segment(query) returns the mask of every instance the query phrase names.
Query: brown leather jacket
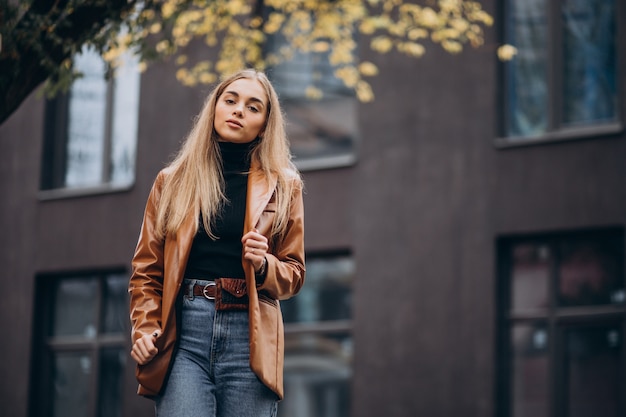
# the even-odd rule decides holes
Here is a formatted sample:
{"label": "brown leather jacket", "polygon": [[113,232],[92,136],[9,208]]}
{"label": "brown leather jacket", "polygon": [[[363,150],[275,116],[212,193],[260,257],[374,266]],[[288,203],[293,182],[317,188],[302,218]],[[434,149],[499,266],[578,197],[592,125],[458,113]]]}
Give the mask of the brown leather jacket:
{"label": "brown leather jacket", "polygon": [[[161,331],[156,343],[159,353],[149,364],[137,366],[136,374],[139,385],[138,394],[150,397],[157,395],[163,388],[174,352],[177,338],[176,319],[176,302],[196,228],[197,219],[190,215],[175,235],[169,235],[164,239],[157,239],[154,233],[158,203],[164,180],[168,173],[167,168],[158,174],[148,199],[137,247],[132,262],[132,273],[129,285],[132,344],[144,335]],[[282,399],[283,394],[284,334],[282,316],[279,303],[272,304],[259,300],[257,290],[263,290],[276,300],[286,299],[297,293],[303,284],[305,275],[303,233],[304,234],[302,190],[297,186],[292,197],[291,211],[285,238],[270,245],[267,257],[267,273],[265,281],[260,287],[256,287],[253,264],[242,259],[249,296],[250,365],[256,376]],[[267,178],[253,161],[248,180],[247,204],[244,226],[244,234],[255,228],[272,242],[270,234],[275,208],[273,192],[276,185],[276,177]]]}

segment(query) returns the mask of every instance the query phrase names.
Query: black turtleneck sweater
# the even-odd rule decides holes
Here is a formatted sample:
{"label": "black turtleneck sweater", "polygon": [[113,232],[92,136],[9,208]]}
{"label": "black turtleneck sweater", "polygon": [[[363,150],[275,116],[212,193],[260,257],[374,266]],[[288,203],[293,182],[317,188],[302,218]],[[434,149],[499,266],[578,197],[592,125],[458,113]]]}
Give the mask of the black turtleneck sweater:
{"label": "black turtleneck sweater", "polygon": [[202,220],[200,218],[198,230],[192,245],[185,272],[185,278],[212,280],[220,277],[241,278],[245,277],[242,265],[242,239],[246,202],[248,173],[250,165],[249,152],[256,144],[256,140],[247,144],[239,144],[227,142],[219,142],[223,165],[223,172],[225,183],[225,194],[228,200],[214,224],[213,232],[217,239],[210,238],[204,229]]}

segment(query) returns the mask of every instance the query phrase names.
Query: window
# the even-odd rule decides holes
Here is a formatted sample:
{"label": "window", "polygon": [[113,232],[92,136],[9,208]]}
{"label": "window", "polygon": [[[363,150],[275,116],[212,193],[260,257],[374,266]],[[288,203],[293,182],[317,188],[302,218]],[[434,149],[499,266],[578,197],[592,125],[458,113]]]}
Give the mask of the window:
{"label": "window", "polygon": [[75,58],[74,64],[77,71],[83,72],[83,77],[76,80],[71,87],[69,93],[48,103],[41,184],[42,190],[61,189],[79,189],[103,187],[117,188],[130,186],[134,180],[135,159],[138,123],[139,95],[139,75],[137,58],[129,54],[124,56],[123,63],[117,70],[114,77],[107,81],[105,77],[109,69],[98,53],[91,49],[85,48]]}
{"label": "window", "polygon": [[616,22],[616,0],[507,0],[504,7],[504,42],[515,46],[518,52],[512,59],[504,64],[504,106],[503,125],[501,134],[506,137],[505,143],[537,140],[556,139],[619,131],[617,68],[618,33]]}
{"label": "window", "polygon": [[352,372],[351,302],[352,288],[355,272],[355,266],[352,257],[348,255],[334,255],[336,256],[313,257],[307,259],[306,283],[299,294],[289,300],[281,302],[285,325],[285,400],[279,405],[279,416],[319,417],[346,416],[350,415],[350,384]]}
{"label": "window", "polygon": [[31,416],[64,417],[121,417],[123,413],[123,392],[133,393],[132,388],[125,389],[123,384],[128,352],[128,298],[127,293],[128,277],[124,274],[114,273],[110,274],[91,274],[82,276],[40,277],[37,284],[36,316],[35,329],[35,346],[33,350]]}
{"label": "window", "polygon": [[500,416],[515,417],[590,417],[594,416],[615,417],[624,415],[625,405],[623,391],[626,386],[624,332],[626,324],[626,297],[624,275],[624,234],[622,229],[602,230],[524,238],[506,238],[499,241],[500,279],[500,317],[498,404]]}
{"label": "window", "polygon": [[[302,170],[350,165],[355,161],[355,144],[357,137],[357,100],[353,91],[345,87],[342,81],[333,74],[335,70],[329,63],[329,52],[313,52],[307,53],[297,52],[292,58],[273,67],[267,72],[276,89],[287,117],[287,134],[290,142],[295,164]],[[268,38],[267,44],[268,52],[278,54],[286,42],[279,33]],[[306,94],[307,88],[315,86],[322,94],[320,99],[309,99]]]}

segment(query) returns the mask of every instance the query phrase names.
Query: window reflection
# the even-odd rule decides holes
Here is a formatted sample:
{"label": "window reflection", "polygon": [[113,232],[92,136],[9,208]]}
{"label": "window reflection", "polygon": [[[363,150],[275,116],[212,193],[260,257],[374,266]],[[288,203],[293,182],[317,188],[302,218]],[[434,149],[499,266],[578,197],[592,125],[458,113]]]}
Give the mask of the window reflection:
{"label": "window reflection", "polygon": [[549,372],[547,330],[545,326],[520,324],[513,327],[511,334],[512,366],[512,389],[513,405],[512,416],[517,417],[548,417],[548,378]]}
{"label": "window reflection", "polygon": [[622,355],[620,351],[622,341],[622,325],[617,325],[569,329],[566,334],[566,371],[569,376],[567,388],[567,415],[571,417],[618,417],[619,413],[619,399],[623,389],[620,379],[620,371],[623,367]]}
{"label": "window reflection", "polygon": [[79,353],[59,353],[55,354],[53,366],[53,376],[52,381],[54,393],[53,414],[54,417],[89,417],[89,387],[91,380],[92,365],[90,356]]}
{"label": "window reflection", "polygon": [[330,320],[336,320],[351,319],[351,304],[352,284],[355,272],[355,266],[351,257],[337,257],[336,258],[307,260],[306,282],[298,295],[281,303],[285,323],[306,323]]}
{"label": "window reflection", "polygon": [[563,120],[565,124],[597,123],[615,120],[617,105],[616,70],[616,39],[615,6],[614,1],[600,0],[593,1],[585,0],[565,0],[562,8],[564,49]]}
{"label": "window reflection", "polygon": [[281,303],[286,324],[285,333],[285,368],[284,372],[285,392],[285,400],[279,405],[279,416],[286,417],[294,416],[303,417],[341,417],[350,415],[350,383],[352,375],[352,365],[353,349],[350,331],[352,283],[354,279],[355,270],[353,258],[347,255],[330,257],[307,259],[307,276],[305,285],[297,296]]}
{"label": "window reflection", "polygon": [[511,303],[511,307],[514,311],[537,308],[547,308],[549,304],[548,292],[549,288],[552,260],[551,252],[548,246],[543,244],[518,244],[513,249]]}
{"label": "window reflection", "polygon": [[98,417],[122,417],[122,404],[123,376],[126,360],[125,350],[113,348],[111,349],[102,349],[100,357],[100,368],[101,372],[99,380],[99,396]]}
{"label": "window reflection", "polygon": [[[274,66],[268,73],[279,95],[287,117],[287,133],[296,165],[301,169],[320,168],[345,165],[353,163],[355,159],[355,143],[358,134],[357,113],[358,105],[354,92],[346,87],[342,81],[334,75],[336,68],[331,65],[329,59],[330,51],[324,52],[294,52],[290,58]],[[268,53],[280,54],[287,41],[281,34],[275,34],[268,39]],[[321,93],[321,97],[311,98],[306,93],[310,87]]]}
{"label": "window reflection", "polygon": [[129,51],[120,57],[121,64],[114,69],[109,67],[95,49],[85,46],[74,58],[74,68],[83,75],[74,81],[67,96],[60,97],[48,103],[48,118],[43,156],[42,189],[69,188],[84,188],[111,185],[117,187],[127,186],[133,183],[135,176],[135,161],[138,124],[140,74],[138,58]]}
{"label": "window reflection", "polygon": [[506,64],[506,82],[508,113],[506,131],[507,136],[528,136],[540,134],[546,131],[548,126],[548,89],[547,80],[548,74],[547,47],[548,21],[546,0],[509,0],[506,30],[506,42],[515,46],[518,51],[517,57]]}
{"label": "window reflection", "polygon": [[504,134],[508,137],[529,137],[545,135],[570,127],[615,122],[618,116],[616,2],[612,0],[507,0],[505,8],[504,42],[517,47],[516,57],[504,64],[505,117]]}
{"label": "window reflection", "polygon": [[101,182],[103,167],[104,141],[106,117],[107,93],[107,83],[105,79],[106,67],[104,62],[98,53],[94,50],[85,48],[74,60],[76,70],[83,73],[83,77],[76,80],[72,85],[70,92],[68,119],[67,164],[65,183],[67,187],[94,185]]}
{"label": "window reflection", "polygon": [[128,326],[128,317],[126,313],[128,302],[128,293],[127,291],[128,277],[122,274],[109,275],[104,282],[104,308],[102,329],[103,333],[125,333]]}
{"label": "window reflection", "polygon": [[135,160],[137,141],[140,77],[138,56],[127,53],[122,56],[122,66],[117,69],[114,83],[111,149],[110,164],[111,164],[110,183],[117,185],[130,185],[134,181],[135,173]]}
{"label": "window reflection", "polygon": [[500,367],[503,384],[498,389],[502,415],[520,417],[547,417],[554,414],[572,417],[618,416],[623,414],[624,400],[619,394],[625,386],[623,332],[626,315],[624,273],[624,232],[622,227],[501,240],[505,275],[502,288],[508,290],[511,302],[500,302],[501,310],[503,360]]}
{"label": "window reflection", "polygon": [[38,284],[36,305],[38,310],[36,315],[50,319],[40,322],[39,333],[35,338],[38,342],[36,346],[37,354],[33,356],[33,369],[36,376],[33,381],[32,416],[87,417],[121,417],[123,409],[124,384],[127,355],[127,326],[128,314],[127,275],[122,273],[94,273],[83,276],[57,276],[41,278]]}
{"label": "window reflection", "polygon": [[96,308],[97,302],[98,281],[94,278],[75,278],[60,281],[56,287],[54,305],[54,323],[52,333],[53,336],[81,335],[90,338],[95,337],[95,329],[97,313]]}
{"label": "window reflection", "polygon": [[567,241],[562,243],[560,247],[561,255],[561,261],[559,269],[559,284],[558,288],[559,304],[563,306],[577,306],[610,304],[616,301],[623,303],[624,280],[621,274],[620,260],[621,256],[619,243],[613,239],[604,241]]}

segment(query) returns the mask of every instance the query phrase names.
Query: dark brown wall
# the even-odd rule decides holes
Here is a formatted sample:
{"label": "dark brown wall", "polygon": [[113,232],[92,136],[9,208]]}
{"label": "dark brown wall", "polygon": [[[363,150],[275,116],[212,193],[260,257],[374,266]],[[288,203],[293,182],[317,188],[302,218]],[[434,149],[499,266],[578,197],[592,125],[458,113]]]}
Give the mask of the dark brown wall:
{"label": "dark brown wall", "polygon": [[421,60],[406,60],[393,55],[387,57],[369,56],[394,82],[382,77],[373,81],[377,96],[375,103],[362,106],[361,117],[363,135],[362,154],[356,169],[355,218],[355,246],[358,274],[355,299],[356,306],[354,404],[354,416],[491,416],[493,404],[493,238],[489,200],[495,154],[491,141],[494,137],[494,73],[493,48],[470,50],[454,57],[433,49]]}
{"label": "dark brown wall", "polygon": [[38,226],[36,198],[39,174],[39,155],[41,144],[41,128],[43,121],[43,109],[39,100],[31,97],[22,106],[19,111],[0,127],[0,218],[2,234],[0,250],[0,326],[2,337],[0,350],[0,403],[7,416],[25,416],[28,403],[28,391],[30,352],[30,339],[33,320],[33,278],[37,259],[36,240]]}

